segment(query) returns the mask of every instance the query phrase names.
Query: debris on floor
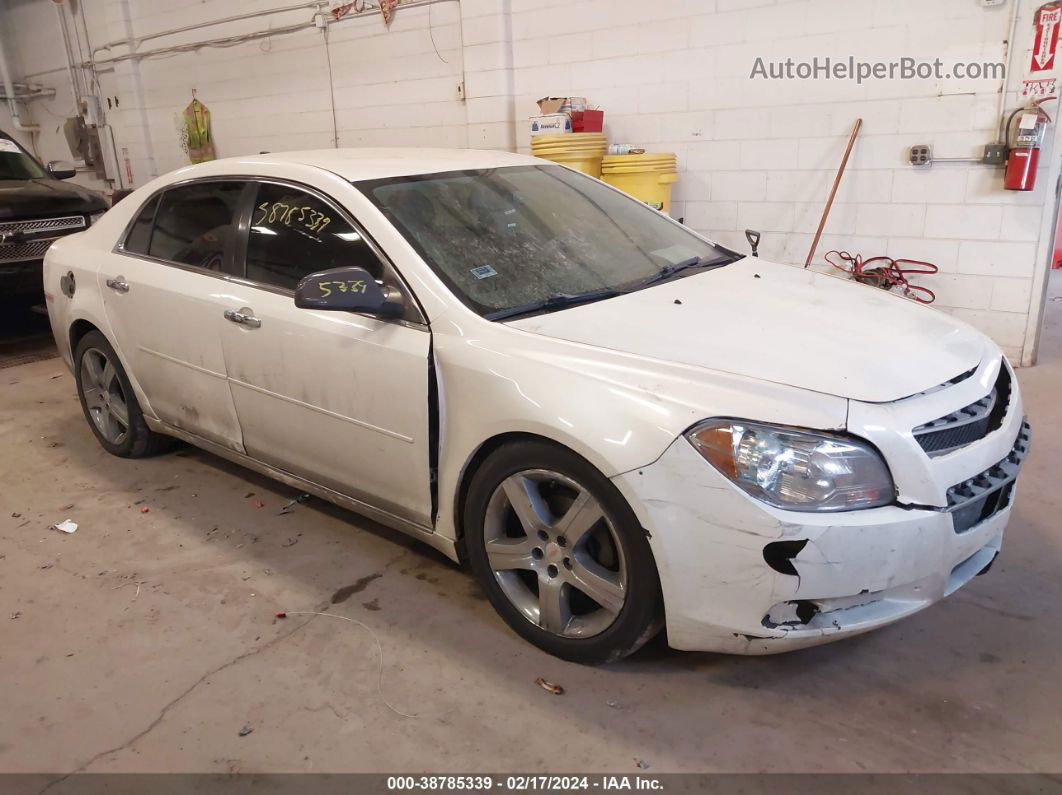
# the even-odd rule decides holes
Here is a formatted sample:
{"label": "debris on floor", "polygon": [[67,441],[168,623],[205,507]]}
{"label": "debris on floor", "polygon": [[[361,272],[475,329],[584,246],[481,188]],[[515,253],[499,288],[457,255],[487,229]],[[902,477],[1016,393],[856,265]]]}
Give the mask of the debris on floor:
{"label": "debris on floor", "polygon": [[139,509],[141,513],[146,513],[150,512],[150,508],[147,506],[143,506]]}
{"label": "debris on floor", "polygon": [[52,528],[67,534],[73,534],[78,528],[78,524],[69,519],[63,521],[52,526]]}
{"label": "debris on floor", "polygon": [[640,769],[648,769],[650,766],[648,762],[644,760],[635,758],[636,766]]}
{"label": "debris on floor", "polygon": [[145,580],[134,580],[136,581],[126,582],[121,584],[111,589],[113,590],[117,590],[122,588],[128,585],[136,585],[136,592],[133,598],[135,600],[139,595],[141,590],[141,586],[149,582]]}
{"label": "debris on floor", "polygon": [[302,493],[288,502],[278,511],[278,515],[284,515],[293,512],[294,508],[297,504],[304,504],[309,501],[311,496],[307,493]]}
{"label": "debris on floor", "polygon": [[548,692],[554,695],[563,695],[565,691],[562,686],[550,682],[539,676],[535,681],[538,685]]}
{"label": "debris on floor", "polygon": [[289,538],[286,542],[282,543],[282,547],[289,547],[293,546],[298,542],[298,538]]}
{"label": "debris on floor", "polygon": [[254,729],[248,725],[246,725],[238,731],[238,736],[245,737],[252,733]]}

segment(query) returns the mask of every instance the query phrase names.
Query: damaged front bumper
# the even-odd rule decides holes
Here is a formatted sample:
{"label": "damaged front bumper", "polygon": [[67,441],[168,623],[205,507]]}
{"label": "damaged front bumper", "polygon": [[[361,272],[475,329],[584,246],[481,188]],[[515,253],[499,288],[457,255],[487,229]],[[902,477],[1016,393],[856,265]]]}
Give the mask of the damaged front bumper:
{"label": "damaged front bumper", "polygon": [[801,513],[778,510],[746,496],[704,461],[684,438],[678,438],[661,458],[649,466],[614,477],[614,482],[628,497],[647,530],[662,584],[669,643],[673,648],[748,654],[769,654],[810,646],[875,629],[914,613],[952,593],[990,566],[1000,548],[1013,501],[1015,479],[1028,447],[1028,427],[1019,417],[1012,454],[983,473],[1001,475],[984,501],[984,515],[979,521],[958,523],[950,509],[893,505],[875,509],[827,514]]}

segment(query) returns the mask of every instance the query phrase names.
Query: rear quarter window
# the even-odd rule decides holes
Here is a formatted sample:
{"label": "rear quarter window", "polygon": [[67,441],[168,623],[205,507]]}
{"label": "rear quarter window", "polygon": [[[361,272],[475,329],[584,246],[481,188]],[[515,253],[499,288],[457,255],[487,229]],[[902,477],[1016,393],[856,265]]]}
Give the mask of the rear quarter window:
{"label": "rear quarter window", "polygon": [[159,203],[159,196],[155,195],[141,210],[129,231],[123,246],[126,251],[138,254],[147,255],[150,243],[151,232],[155,214]]}

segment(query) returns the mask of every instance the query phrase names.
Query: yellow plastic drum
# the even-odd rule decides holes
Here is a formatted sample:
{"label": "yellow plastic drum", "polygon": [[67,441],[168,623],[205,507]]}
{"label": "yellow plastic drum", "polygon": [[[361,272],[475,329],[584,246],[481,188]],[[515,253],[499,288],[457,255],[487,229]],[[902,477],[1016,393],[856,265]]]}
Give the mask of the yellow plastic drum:
{"label": "yellow plastic drum", "polygon": [[565,134],[541,135],[532,137],[531,142],[532,155],[568,166],[594,177],[600,178],[602,173],[602,158],[609,147],[604,133],[569,133]]}
{"label": "yellow plastic drum", "polygon": [[606,182],[657,209],[669,214],[671,206],[671,186],[677,179],[677,159],[674,153],[645,153],[643,154],[608,155],[603,158],[601,178]]}

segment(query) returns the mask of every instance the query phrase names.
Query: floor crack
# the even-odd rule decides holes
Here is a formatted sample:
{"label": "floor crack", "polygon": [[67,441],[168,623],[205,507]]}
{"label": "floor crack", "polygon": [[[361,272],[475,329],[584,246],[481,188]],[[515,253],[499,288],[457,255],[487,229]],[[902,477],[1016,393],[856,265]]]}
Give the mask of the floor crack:
{"label": "floor crack", "polygon": [[[314,620],[318,616],[310,616],[309,618],[288,631],[282,633],[263,645],[253,648],[218,666],[205,673],[178,695],[162,707],[159,713],[149,725],[130,738],[119,745],[99,752],[76,768],[51,782],[37,793],[41,795],[64,781],[72,775],[83,772],[97,761],[109,755],[129,748],[157,727],[171,710],[195,690],[205,681],[227,669],[249,658],[269,650],[302,629]],[[327,610],[327,604],[317,609],[322,612]]]}

